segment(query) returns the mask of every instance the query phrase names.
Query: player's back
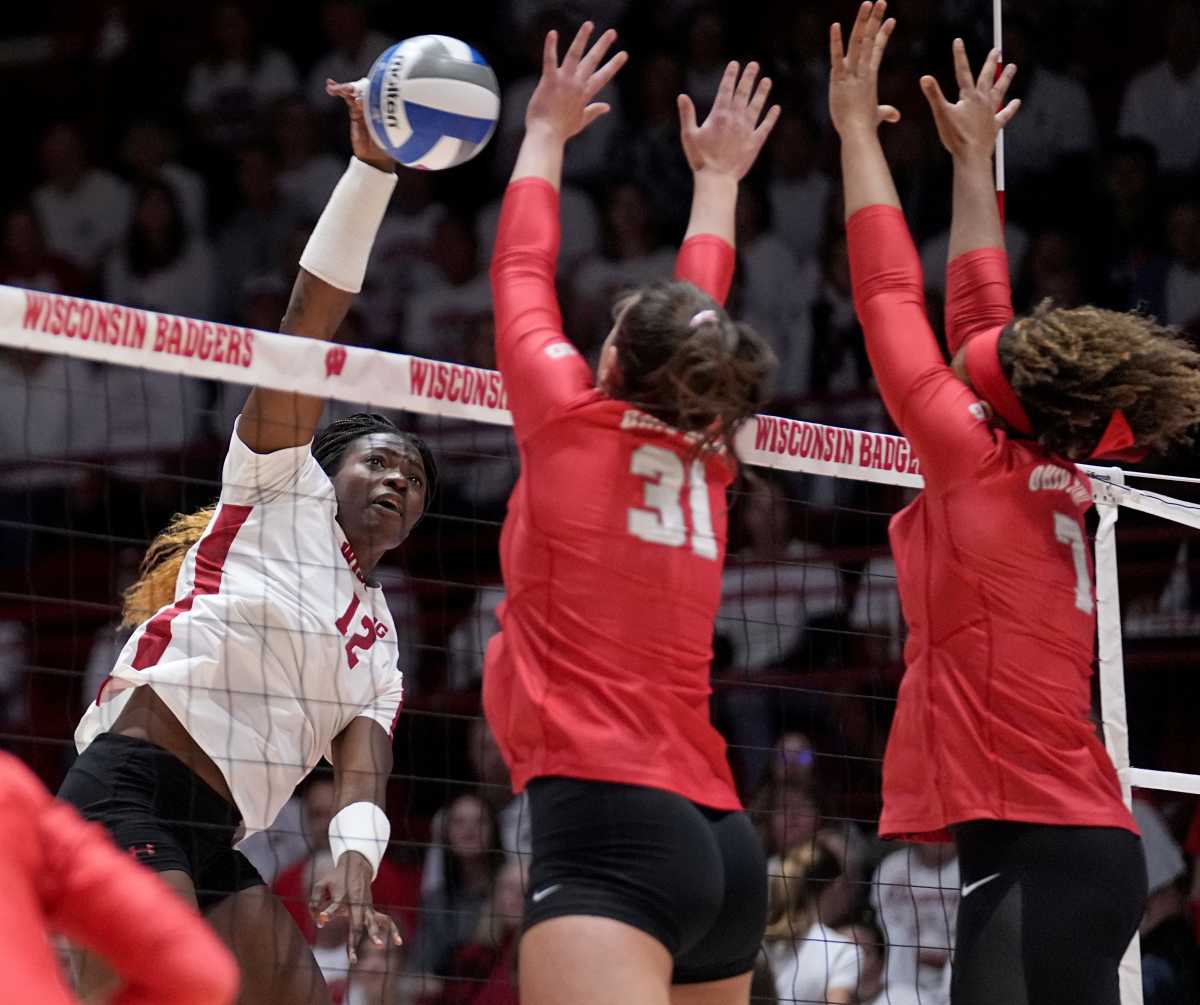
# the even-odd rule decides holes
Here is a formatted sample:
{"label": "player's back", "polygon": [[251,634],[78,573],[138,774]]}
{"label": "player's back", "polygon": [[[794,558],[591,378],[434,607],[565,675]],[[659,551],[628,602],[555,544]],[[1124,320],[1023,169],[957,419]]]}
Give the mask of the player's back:
{"label": "player's back", "polygon": [[523,444],[521,477],[513,494],[500,548],[508,596],[500,614],[502,631],[489,648],[485,695],[494,727],[501,709],[500,741],[514,761],[518,785],[532,775],[557,773],[666,787],[708,805],[736,806],[721,738],[709,723],[708,704],[712,630],[719,602],[727,523],[725,493],[733,472],[724,455],[697,452],[694,441],[629,405],[593,391]]}

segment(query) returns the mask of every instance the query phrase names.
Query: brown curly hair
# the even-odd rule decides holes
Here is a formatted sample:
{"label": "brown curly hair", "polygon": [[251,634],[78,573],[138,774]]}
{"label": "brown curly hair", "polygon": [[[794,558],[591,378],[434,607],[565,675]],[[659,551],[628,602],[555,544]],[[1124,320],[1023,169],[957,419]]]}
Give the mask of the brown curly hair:
{"label": "brown curly hair", "polygon": [[1044,300],[1030,316],[1016,320],[1002,335],[998,347],[1001,366],[1032,423],[1037,440],[1048,450],[1074,460],[1086,459],[1097,446],[1115,409],[1122,409],[1138,445],[1156,454],[1192,441],[1195,427],[1200,423],[1200,354],[1176,332],[1143,315],[1106,310],[1088,306],[1066,310]]}
{"label": "brown curly hair", "polygon": [[722,443],[732,452],[733,440],[741,426],[767,402],[777,360],[769,345],[748,326],[733,322],[719,304],[688,281],[670,280],[652,284],[619,300],[614,311],[621,318],[616,343],[619,377],[616,395],[674,428],[698,435],[700,450]]}

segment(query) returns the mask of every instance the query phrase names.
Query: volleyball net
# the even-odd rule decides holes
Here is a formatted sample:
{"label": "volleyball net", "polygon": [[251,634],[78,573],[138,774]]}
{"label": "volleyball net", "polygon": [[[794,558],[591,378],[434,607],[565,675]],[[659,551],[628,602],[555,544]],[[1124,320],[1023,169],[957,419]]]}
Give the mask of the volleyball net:
{"label": "volleyball net", "polygon": [[[499,528],[518,466],[503,380],[493,370],[310,340],[64,296],[0,286],[0,640],[0,736],[55,786],[72,755],[74,724],[114,662],[124,637],[115,627],[121,591],[132,579],[147,543],[172,516],[214,501],[231,426],[251,385],[300,392],[328,400],[328,418],[365,409],[384,412],[430,441],[443,472],[443,486],[413,537],[378,572],[397,626],[408,699],[397,730],[388,809],[393,825],[391,897],[410,934],[419,931],[437,884],[455,847],[446,820],[474,797],[495,821],[495,843],[512,854],[527,851],[527,813],[509,795],[502,765],[481,723],[478,691],[483,654],[503,592],[497,555]],[[886,535],[887,520],[922,486],[920,466],[903,437],[765,414],[743,428],[737,446],[748,473],[735,491],[723,598],[714,641],[714,719],[727,737],[737,778],[777,868],[790,848],[820,840],[842,861],[842,880],[823,898],[821,917],[857,946],[856,981],[874,966],[880,993],[902,979],[897,960],[945,949],[945,966],[913,962],[911,981],[936,1002],[946,988],[958,883],[943,862],[903,856],[889,868],[871,839],[879,808],[879,766],[901,674],[902,622]],[[1200,794],[1200,775],[1131,761],[1125,649],[1140,666],[1179,660],[1200,628],[1191,612],[1183,536],[1200,526],[1200,506],[1180,497],[1191,489],[1109,468],[1091,468],[1098,520],[1093,541],[1099,633],[1099,713],[1106,743],[1125,787]],[[282,882],[311,849],[313,821],[323,812],[311,792],[291,804],[254,857],[267,879]],[[1133,557],[1117,551],[1122,516],[1134,524]],[[855,926],[869,904],[880,932]],[[462,980],[489,980],[478,966]],[[409,959],[408,972],[437,970]]]}

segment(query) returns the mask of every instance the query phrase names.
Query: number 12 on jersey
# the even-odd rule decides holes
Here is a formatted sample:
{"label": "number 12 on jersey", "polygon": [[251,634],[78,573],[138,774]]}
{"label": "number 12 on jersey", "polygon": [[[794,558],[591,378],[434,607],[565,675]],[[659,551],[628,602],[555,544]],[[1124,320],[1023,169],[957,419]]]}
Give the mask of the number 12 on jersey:
{"label": "number 12 on jersey", "polygon": [[691,529],[690,540],[692,551],[702,558],[716,560],[718,556],[717,540],[714,533],[704,465],[701,460],[693,460],[687,467],[677,454],[667,449],[651,445],[643,445],[635,450],[631,457],[630,472],[644,481],[643,508],[629,507],[627,525],[629,533],[642,540],[672,547],[684,547],[690,539],[683,506],[685,481]]}

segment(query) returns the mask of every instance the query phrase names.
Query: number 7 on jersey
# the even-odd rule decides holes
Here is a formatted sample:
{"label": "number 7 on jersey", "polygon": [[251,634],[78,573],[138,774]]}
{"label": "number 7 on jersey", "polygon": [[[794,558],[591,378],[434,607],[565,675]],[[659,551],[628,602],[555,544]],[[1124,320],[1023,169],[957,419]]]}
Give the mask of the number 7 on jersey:
{"label": "number 7 on jersey", "polygon": [[690,511],[691,547],[695,555],[715,561],[718,555],[703,461],[696,459],[687,468],[677,454],[667,449],[651,445],[643,445],[632,452],[630,472],[643,480],[643,508],[629,507],[627,525],[629,533],[642,540],[671,547],[684,547],[689,541],[688,525],[683,506],[685,474],[687,482],[687,505]]}

